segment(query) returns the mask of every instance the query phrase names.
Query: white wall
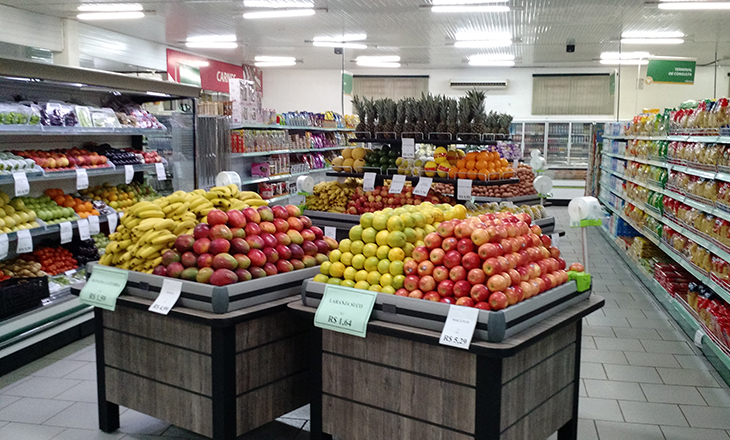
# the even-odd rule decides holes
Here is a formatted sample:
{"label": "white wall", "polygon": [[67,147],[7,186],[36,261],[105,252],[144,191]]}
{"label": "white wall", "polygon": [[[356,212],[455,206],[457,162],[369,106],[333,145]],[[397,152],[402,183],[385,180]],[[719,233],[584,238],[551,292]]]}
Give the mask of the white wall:
{"label": "white wall", "polygon": [[[509,80],[507,90],[487,90],[487,109],[511,114],[518,120],[579,120],[590,121],[615,119],[616,115],[596,115],[574,116],[561,115],[545,116],[531,114],[532,98],[532,74],[589,73],[609,73],[613,71],[612,67],[605,66],[593,68],[533,68],[471,69],[405,69],[391,70],[369,69],[351,69],[353,74],[386,75],[429,75],[429,92],[451,96],[462,96],[464,91],[449,88],[449,80]],[[340,70],[281,69],[264,69],[264,106],[279,111],[305,110],[321,112],[328,110],[340,111]],[[673,107],[688,99],[713,98],[715,67],[698,67],[694,85],[645,84],[642,90],[637,89],[637,68],[627,66],[620,69],[617,90],[620,83],[620,119],[628,120],[644,108],[658,108]],[[719,68],[717,74],[717,97],[726,96],[728,92],[728,68]],[[350,96],[345,98],[345,112],[351,112]],[[640,76],[645,77],[645,66]]]}

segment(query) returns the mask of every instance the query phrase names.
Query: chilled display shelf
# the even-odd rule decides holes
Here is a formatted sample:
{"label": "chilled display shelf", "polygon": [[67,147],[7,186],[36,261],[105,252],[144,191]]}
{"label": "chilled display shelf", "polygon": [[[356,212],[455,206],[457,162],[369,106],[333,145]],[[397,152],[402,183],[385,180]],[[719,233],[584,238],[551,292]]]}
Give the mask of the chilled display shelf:
{"label": "chilled display shelf", "polygon": [[321,169],[315,169],[303,172],[297,173],[290,173],[277,175],[266,177],[254,178],[241,181],[241,185],[245,185],[265,182],[278,181],[285,180],[291,178],[318,172],[324,172],[329,170],[332,168],[323,168]]}
{"label": "chilled display shelf", "polygon": [[[501,180],[484,181],[478,180],[472,180],[472,185],[490,186],[520,183],[519,179],[503,179]],[[351,177],[362,178],[365,173],[335,172],[328,172],[326,175],[330,177]],[[438,178],[434,176],[433,183],[444,183],[456,185],[458,183],[457,179]],[[376,182],[379,180],[392,179],[394,175],[388,175],[376,174]],[[410,181],[416,183],[420,180],[419,176],[405,176],[407,181]]]}
{"label": "chilled display shelf", "polygon": [[119,136],[142,135],[165,135],[169,132],[165,129],[120,128],[104,127],[64,127],[33,125],[0,125],[0,135],[60,135],[64,136],[77,135],[115,135]]}
{"label": "chilled display shelf", "polygon": [[280,202],[284,200],[288,200],[290,198],[297,196],[297,194],[285,194],[287,195],[283,195],[275,197],[268,199],[264,199],[269,203],[275,203]]}
{"label": "chilled display shelf", "polygon": [[296,126],[273,124],[244,124],[244,125],[233,127],[232,130],[242,130],[246,129],[259,130],[299,130],[310,131],[333,132],[353,132],[356,130],[349,128],[338,128],[322,127],[300,126]]}
{"label": "chilled display shelf", "polygon": [[[42,181],[53,181],[67,179],[75,179],[77,176],[76,169],[62,171],[34,172],[25,173],[29,182]],[[124,166],[115,166],[100,168],[85,168],[89,177],[93,177],[111,175],[125,175],[125,170]],[[156,172],[156,164],[137,164],[133,166],[135,172]],[[12,174],[2,174],[0,177],[0,185],[14,183],[14,179]]]}
{"label": "chilled display shelf", "polygon": [[[489,145],[495,145],[500,141],[511,141],[511,139],[483,140],[474,141],[458,140],[435,140],[415,139],[415,142],[419,144],[430,144],[436,146],[463,145],[478,145],[482,146]],[[349,141],[352,143],[374,143],[378,144],[401,143],[402,139],[372,138],[354,138]]]}
{"label": "chilled display shelf", "polygon": [[605,135],[604,138],[611,140],[639,140],[662,141],[671,141],[701,143],[730,143],[730,136],[722,136],[714,135],[702,136],[680,135],[656,136],[628,136],[624,135],[620,136],[611,136]]}
{"label": "chilled display shelf", "polygon": [[307,154],[328,151],[341,150],[348,147],[337,146],[339,147],[334,147],[311,149],[290,150],[288,149],[284,150],[280,150],[260,152],[238,153],[232,153],[231,158],[253,157],[274,155],[281,154]]}

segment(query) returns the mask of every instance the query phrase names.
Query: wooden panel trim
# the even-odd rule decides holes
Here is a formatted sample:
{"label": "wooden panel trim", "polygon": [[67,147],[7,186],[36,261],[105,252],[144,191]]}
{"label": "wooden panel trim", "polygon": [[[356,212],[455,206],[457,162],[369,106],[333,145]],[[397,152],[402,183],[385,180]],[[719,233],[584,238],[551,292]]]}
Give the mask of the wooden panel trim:
{"label": "wooden panel trim", "polygon": [[326,354],[343,358],[354,361],[361,362],[376,366],[411,374],[417,376],[435,380],[466,388],[477,389],[477,385],[472,385],[444,378],[402,368],[394,366],[389,364],[385,364],[368,360],[330,351],[324,350],[323,349],[322,354]]}
{"label": "wooden panel trim", "polygon": [[556,331],[548,337],[515,354],[514,356],[504,359],[502,379],[502,383],[505,384],[527,370],[535,366],[540,362],[560,351],[575,341],[575,326],[566,326]]}
{"label": "wooden panel trim", "polygon": [[[105,368],[113,370],[120,372],[143,379],[151,382],[169,387],[185,392],[210,399],[212,397],[208,395],[187,389],[165,382],[141,375],[137,373],[108,365],[105,365]],[[108,387],[114,384],[108,384],[107,387]]]}
{"label": "wooden panel trim", "polygon": [[[474,438],[474,434],[469,432],[463,431],[456,428],[450,427],[412,416],[372,405],[370,404],[325,392],[322,392],[323,396],[347,402],[353,404],[362,406],[379,411],[425,424],[449,431],[468,436],[470,438]],[[328,415],[324,412],[324,419],[326,419]],[[326,420],[322,424],[327,425]],[[348,421],[342,421],[346,423],[351,423]]]}
{"label": "wooden panel trim", "polygon": [[187,351],[208,357],[211,357],[212,354],[201,351],[187,347],[167,342],[157,339],[150,338],[139,334],[129,332],[115,328],[111,327],[104,327],[104,331],[110,331],[145,340],[150,342],[167,346]]}
{"label": "wooden panel trim", "polygon": [[297,371],[306,371],[309,367],[308,334],[304,333],[262,345],[257,350],[242,353],[235,355],[236,381],[235,387],[237,396],[244,394],[247,390],[254,389]]}
{"label": "wooden panel trim", "polygon": [[[532,437],[539,437],[541,433],[545,437],[560,429],[564,424],[570,420],[572,413],[572,405],[568,404],[572,396],[574,383],[572,382],[534,408],[530,412],[502,431],[500,439],[516,440],[525,438],[524,431],[521,436],[519,430],[522,426],[522,424],[526,425],[530,432]],[[550,424],[540,423],[540,418],[541,414],[547,420],[553,423]],[[558,409],[550,411],[548,414],[542,414],[553,405]],[[542,428],[540,432],[534,432],[538,428]]]}
{"label": "wooden panel trim", "polygon": [[309,331],[307,330],[305,331],[288,335],[279,339],[266,342],[259,345],[244,349],[235,353],[236,356],[258,349],[262,348],[266,346],[297,337],[304,335],[309,335]]}
{"label": "wooden panel trim", "polygon": [[288,379],[292,377],[309,371],[309,368],[305,368],[278,378],[269,382],[248,390],[240,394],[237,394],[236,397],[237,399],[241,397],[272,385],[277,383]]}
{"label": "wooden panel trim", "polygon": [[571,343],[555,351],[555,352],[541,360],[541,361],[529,367],[505,382],[502,383],[503,387],[518,379],[522,376],[529,372],[533,369],[538,367],[544,363],[550,360],[555,356],[562,355],[565,350],[569,348],[575,349],[575,345],[574,347],[575,342],[571,342]]}

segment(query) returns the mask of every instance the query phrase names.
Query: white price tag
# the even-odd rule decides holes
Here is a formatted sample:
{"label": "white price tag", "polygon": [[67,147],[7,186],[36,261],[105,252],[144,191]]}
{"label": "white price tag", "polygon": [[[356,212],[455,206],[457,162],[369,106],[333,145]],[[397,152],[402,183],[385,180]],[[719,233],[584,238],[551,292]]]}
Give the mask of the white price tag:
{"label": "white price tag", "polygon": [[5,233],[0,235],[0,259],[4,259],[7,257],[9,244],[8,243],[8,234]]}
{"label": "white price tag", "polygon": [[415,156],[415,139],[411,138],[403,138],[402,141],[402,157],[408,159],[413,159]]}
{"label": "white price tag", "polygon": [[30,230],[17,230],[17,244],[16,253],[18,254],[29,253],[33,252],[33,242]]}
{"label": "white price tag", "polygon": [[126,165],[124,166],[125,170],[125,183],[129,185],[132,181],[135,173],[133,165]]}
{"label": "white price tag", "polygon": [[118,224],[118,217],[116,213],[112,214],[110,214],[107,216],[109,231],[110,234],[115,232],[116,229]]}
{"label": "white price tag", "polygon": [[552,246],[559,247],[560,235],[556,233],[550,235],[552,243]]}
{"label": "white price tag", "polygon": [[165,315],[167,315],[178,300],[181,294],[182,282],[174,280],[165,279],[161,288],[160,293],[154,303],[149,307],[149,311]]}
{"label": "white price tag", "polygon": [[90,216],[88,217],[89,225],[89,231],[90,235],[95,235],[100,233],[100,228],[99,217],[97,216]]}
{"label": "white price tag", "polygon": [[15,186],[15,197],[21,196],[28,195],[30,191],[30,186],[25,172],[14,172],[13,175]]}
{"label": "white price tag", "polygon": [[166,173],[165,168],[163,163],[156,163],[155,165],[157,176],[158,181],[162,181],[166,180]]}
{"label": "white price tag", "polygon": [[370,172],[365,172],[363,178],[363,191],[374,191],[375,185],[376,173]]}
{"label": "white price tag", "polygon": [[702,348],[702,340],[705,335],[703,331],[700,329],[698,329],[695,334],[694,337],[694,344],[698,347]]}
{"label": "white price tag", "polygon": [[413,192],[414,195],[423,196],[427,196],[432,184],[433,179],[428,177],[420,177],[418,183],[414,189]]}
{"label": "white price tag", "polygon": [[82,168],[78,168],[80,169],[76,169],[76,190],[83,190],[89,188],[89,182],[87,170]]}
{"label": "white price tag", "polygon": [[452,346],[457,348],[468,349],[470,345],[477,322],[479,313],[479,309],[455,305],[451,305],[447,317],[439,342],[440,344]]}
{"label": "white price tag", "polygon": [[324,236],[336,239],[336,227],[333,227],[325,226],[324,231]]}
{"label": "white price tag", "polygon": [[64,222],[59,224],[60,230],[60,243],[65,244],[71,242],[73,238],[73,228],[71,222]]}
{"label": "white price tag", "polygon": [[391,194],[401,194],[405,183],[406,177],[405,175],[393,175],[391,184],[389,192]]}
{"label": "white price tag", "polygon": [[514,159],[513,162],[513,169],[517,170],[516,169],[519,167],[519,161],[518,159]]}
{"label": "white price tag", "polygon": [[79,219],[77,222],[79,234],[81,240],[88,240],[91,238],[90,233],[90,228],[88,219]]}
{"label": "white price tag", "polygon": [[471,200],[472,192],[472,180],[468,179],[458,179],[457,184],[458,185],[457,192],[457,200]]}
{"label": "white price tag", "polygon": [[76,269],[72,269],[67,271],[64,273],[67,277],[73,277],[75,274],[77,270]]}

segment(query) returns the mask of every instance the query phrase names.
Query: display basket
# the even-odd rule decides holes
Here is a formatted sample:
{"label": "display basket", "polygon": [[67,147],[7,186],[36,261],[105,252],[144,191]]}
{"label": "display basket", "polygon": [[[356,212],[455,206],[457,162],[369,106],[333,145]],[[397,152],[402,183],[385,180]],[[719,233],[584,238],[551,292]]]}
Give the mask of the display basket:
{"label": "display basket", "polygon": [[[225,286],[218,286],[183,280],[175,280],[182,282],[182,293],[177,304],[189,308],[220,314],[229,312],[298,294],[303,280],[310,278],[320,272],[319,266],[307,268],[237,283]],[[163,281],[171,278],[132,271],[125,271],[128,275],[127,284],[122,293],[154,300],[158,297]],[[98,263],[88,263],[87,268],[87,274],[91,274]]]}
{"label": "display basket", "polygon": [[[578,293],[575,281],[569,282],[502,310],[498,311],[480,310],[473,339],[495,342],[500,342],[589,297],[591,293],[591,289]],[[387,294],[378,293],[371,317],[373,319],[437,331],[442,331],[450,308],[449,304]],[[302,285],[302,301],[306,306],[318,307],[323,296],[326,284],[307,280]]]}
{"label": "display basket", "polygon": [[32,278],[12,278],[0,283],[0,319],[4,319],[38,307],[42,305],[42,300],[49,297],[48,277],[34,277]]}

